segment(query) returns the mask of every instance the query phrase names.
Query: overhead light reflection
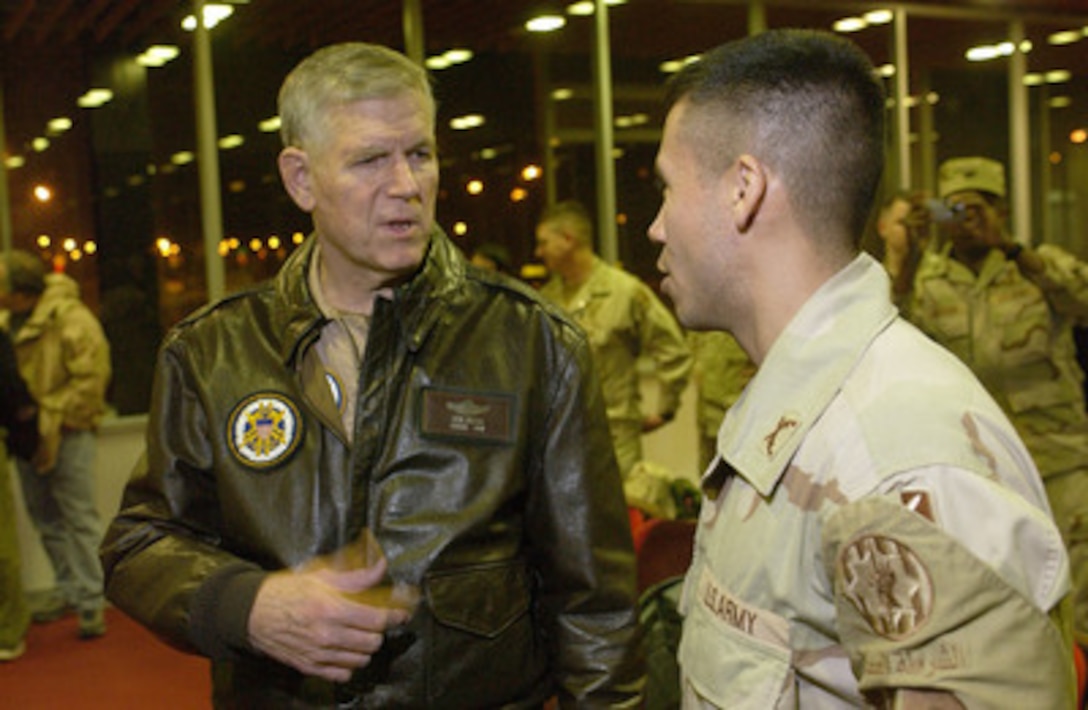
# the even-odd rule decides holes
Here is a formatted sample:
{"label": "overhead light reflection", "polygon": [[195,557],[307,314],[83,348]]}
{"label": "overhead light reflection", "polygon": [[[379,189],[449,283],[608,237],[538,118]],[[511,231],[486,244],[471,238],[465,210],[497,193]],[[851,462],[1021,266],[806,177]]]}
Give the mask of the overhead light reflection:
{"label": "overhead light reflection", "polygon": [[77,99],[77,104],[83,108],[97,108],[111,101],[113,97],[113,91],[103,88],[93,88],[88,91]]}
{"label": "overhead light reflection", "polygon": [[891,10],[885,9],[879,9],[868,12],[863,15],[863,19],[870,25],[880,25],[890,23],[894,18],[894,14]]}
{"label": "overhead light reflection", "polygon": [[863,18],[857,17],[848,17],[835,21],[832,26],[833,30],[840,33],[851,33],[859,31],[866,28],[868,24]]}
{"label": "overhead light reflection", "polygon": [[177,57],[180,51],[177,46],[169,45],[153,45],[146,50],[142,54],[138,55],[136,61],[141,65],[147,67],[159,67],[163,66]]}
{"label": "overhead light reflection", "polygon": [[1080,40],[1084,35],[1083,30],[1068,30],[1054,33],[1048,36],[1047,41],[1049,44],[1057,46],[1072,44]]}
{"label": "overhead light reflection", "polygon": [[50,120],[47,124],[47,131],[54,135],[58,135],[72,129],[73,123],[71,119],[67,117],[58,117]]}
{"label": "overhead light reflection", "polygon": [[559,15],[544,15],[535,17],[526,22],[525,26],[528,31],[542,33],[555,31],[565,26],[566,22],[565,18]]}
{"label": "overhead light reflection", "polygon": [[[203,14],[204,26],[210,30],[229,17],[233,14],[234,8],[230,5],[212,3],[204,4]],[[183,19],[181,26],[185,31],[195,31],[197,24],[195,16],[189,15]]]}
{"label": "overhead light reflection", "polygon": [[217,143],[220,149],[227,150],[239,147],[244,144],[245,140],[243,136],[239,134],[232,134],[220,138]]}
{"label": "overhead light reflection", "polygon": [[485,122],[485,116],[478,114],[467,114],[467,115],[456,117],[450,120],[449,124],[452,129],[457,130],[468,130],[482,126]]}
{"label": "overhead light reflection", "polygon": [[701,55],[690,55],[685,58],[665,61],[659,65],[660,72],[669,74],[678,72],[684,67],[701,59]]}

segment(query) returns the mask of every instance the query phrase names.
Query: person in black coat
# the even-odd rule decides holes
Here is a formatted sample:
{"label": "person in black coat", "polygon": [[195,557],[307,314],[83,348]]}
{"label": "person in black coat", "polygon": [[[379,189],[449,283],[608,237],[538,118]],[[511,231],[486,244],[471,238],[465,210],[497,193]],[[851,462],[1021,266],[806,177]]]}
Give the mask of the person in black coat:
{"label": "person in black coat", "polygon": [[0,329],[0,429],[5,430],[6,448],[0,443],[0,662],[12,661],[25,653],[25,636],[31,618],[23,595],[20,568],[19,546],[15,522],[15,505],[11,487],[8,455],[12,453],[22,456],[31,456],[38,445],[37,406],[18,371],[14,350],[9,333]]}

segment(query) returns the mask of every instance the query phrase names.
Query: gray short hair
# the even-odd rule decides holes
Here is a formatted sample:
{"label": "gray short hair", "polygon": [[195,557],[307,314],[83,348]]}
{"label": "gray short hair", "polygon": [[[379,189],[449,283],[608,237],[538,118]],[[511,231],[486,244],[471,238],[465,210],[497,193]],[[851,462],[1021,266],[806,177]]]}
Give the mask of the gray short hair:
{"label": "gray short hair", "polygon": [[366,99],[391,97],[410,92],[417,92],[424,97],[434,113],[435,102],[429,77],[426,71],[402,54],[383,46],[360,42],[348,42],[331,45],[318,50],[303,60],[288,74],[279,91],[278,108],[281,124],[281,138],[285,146],[301,147],[322,137],[324,114],[332,107]]}

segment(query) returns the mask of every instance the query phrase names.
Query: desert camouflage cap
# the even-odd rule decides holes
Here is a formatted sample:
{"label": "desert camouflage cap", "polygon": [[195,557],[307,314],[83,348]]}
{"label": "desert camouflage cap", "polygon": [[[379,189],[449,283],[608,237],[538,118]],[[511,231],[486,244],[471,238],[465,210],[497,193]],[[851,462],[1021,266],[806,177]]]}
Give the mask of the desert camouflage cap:
{"label": "desert camouflage cap", "polygon": [[994,160],[982,157],[962,157],[947,160],[940,167],[938,173],[938,191],[942,199],[952,194],[967,190],[974,190],[989,193],[1003,198],[1006,197],[1006,187],[1004,165]]}

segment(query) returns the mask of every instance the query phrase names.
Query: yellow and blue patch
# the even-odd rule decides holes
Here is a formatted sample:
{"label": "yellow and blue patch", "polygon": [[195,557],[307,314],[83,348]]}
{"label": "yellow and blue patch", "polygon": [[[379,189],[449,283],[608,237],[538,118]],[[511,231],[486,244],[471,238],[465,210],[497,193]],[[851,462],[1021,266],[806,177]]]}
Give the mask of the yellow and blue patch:
{"label": "yellow and blue patch", "polygon": [[294,452],[301,440],[302,421],[297,406],[283,395],[273,392],[265,392],[251,395],[239,403],[234,409],[228,421],[227,439],[232,453],[239,462],[252,468],[267,469],[282,463]]}

